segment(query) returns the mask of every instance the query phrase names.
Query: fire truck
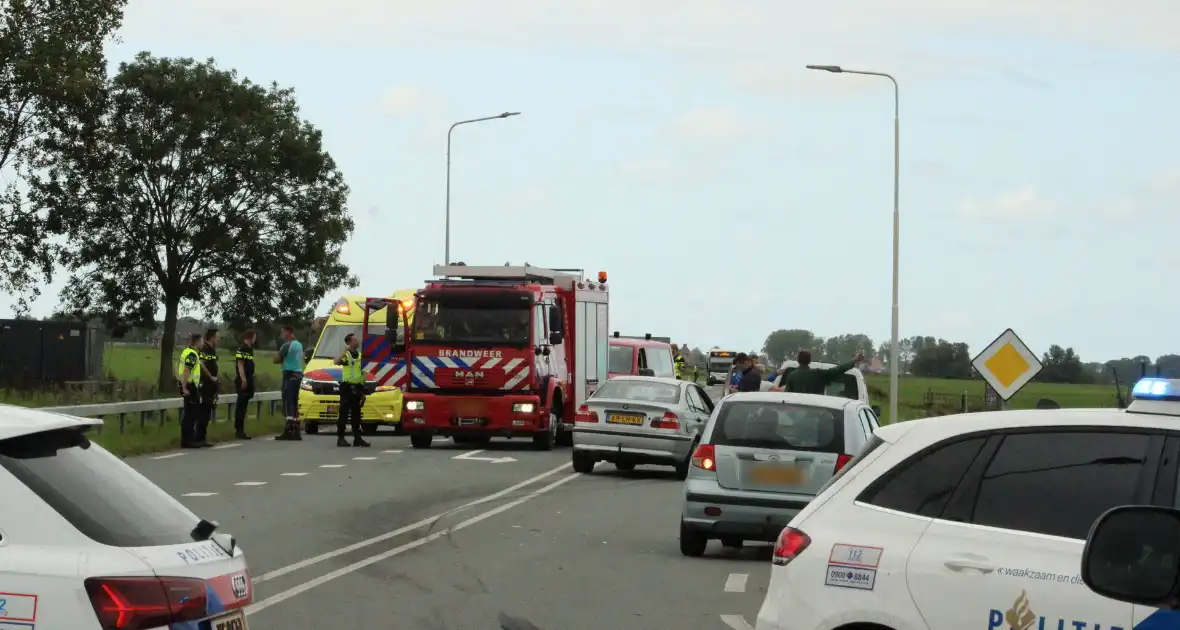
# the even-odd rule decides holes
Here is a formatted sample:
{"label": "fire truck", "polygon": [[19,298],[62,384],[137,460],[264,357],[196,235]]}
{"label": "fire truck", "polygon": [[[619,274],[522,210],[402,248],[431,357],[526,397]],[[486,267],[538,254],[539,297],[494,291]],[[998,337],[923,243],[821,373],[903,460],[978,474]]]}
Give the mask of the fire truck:
{"label": "fire truck", "polygon": [[433,436],[449,436],[457,443],[485,443],[494,437],[529,437],[541,451],[571,444],[575,410],[607,379],[609,338],[607,273],[599,272],[596,281],[584,279],[582,270],[558,270],[527,266],[480,266],[452,265],[434,267],[435,278],[416,294],[412,321],[386,321],[387,335],[395,335],[399,325],[404,326],[404,364],[391,368],[394,373],[406,372],[402,426],[414,448],[430,448]]}

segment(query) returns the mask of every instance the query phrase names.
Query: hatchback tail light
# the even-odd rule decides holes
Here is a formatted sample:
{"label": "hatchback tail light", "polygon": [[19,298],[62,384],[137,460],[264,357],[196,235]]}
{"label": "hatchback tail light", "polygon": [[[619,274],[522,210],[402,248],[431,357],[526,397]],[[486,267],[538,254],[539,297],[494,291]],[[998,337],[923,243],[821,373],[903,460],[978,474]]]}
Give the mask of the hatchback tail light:
{"label": "hatchback tail light", "polygon": [[799,530],[791,527],[786,527],[780,533],[775,545],[772,563],[777,566],[784,566],[793,560],[809,546],[811,542],[810,536]]}
{"label": "hatchback tail light", "polygon": [[840,454],[837,458],[833,474],[840,472],[853,458],[855,456],[848,454]]}
{"label": "hatchback tail light", "polygon": [[85,587],[102,629],[107,630],[137,630],[141,628],[167,627],[173,624],[200,620],[207,615],[207,591],[205,581],[198,579],[167,577],[116,577],[112,578],[92,578],[85,580]]}
{"label": "hatchback tail light", "polygon": [[709,444],[698,445],[692,457],[692,462],[693,466],[709,471],[715,471],[716,467],[715,462],[715,450],[713,445]]}
{"label": "hatchback tail light", "polygon": [[599,419],[598,415],[595,411],[590,411],[587,405],[582,405],[578,407],[575,416],[575,423],[598,423]]}
{"label": "hatchback tail light", "polygon": [[663,417],[652,421],[652,427],[659,429],[674,429],[678,430],[680,428],[680,424],[678,415],[670,411],[663,413]]}

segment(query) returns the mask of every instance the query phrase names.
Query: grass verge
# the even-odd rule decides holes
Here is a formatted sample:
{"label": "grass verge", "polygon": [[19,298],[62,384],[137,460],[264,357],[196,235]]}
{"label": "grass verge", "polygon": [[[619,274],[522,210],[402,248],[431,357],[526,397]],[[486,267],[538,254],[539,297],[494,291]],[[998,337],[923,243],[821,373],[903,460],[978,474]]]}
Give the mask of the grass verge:
{"label": "grass verge", "polygon": [[[125,457],[176,449],[180,447],[180,427],[178,410],[169,410],[165,413],[158,412],[141,418],[138,414],[129,414],[123,418],[122,426],[118,416],[105,417],[101,432],[94,435],[94,440],[113,453],[121,457]],[[284,422],[281,405],[275,402],[250,403],[246,421],[246,431],[255,438],[278,433],[282,430]],[[231,406],[220,406],[218,419],[209,425],[207,434],[209,443],[232,441],[234,433]]]}

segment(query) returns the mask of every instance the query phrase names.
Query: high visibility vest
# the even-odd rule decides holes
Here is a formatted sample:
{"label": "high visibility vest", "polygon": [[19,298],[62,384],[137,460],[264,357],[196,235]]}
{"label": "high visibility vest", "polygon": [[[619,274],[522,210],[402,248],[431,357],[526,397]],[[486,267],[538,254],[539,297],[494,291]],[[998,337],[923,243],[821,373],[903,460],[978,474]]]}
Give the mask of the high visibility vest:
{"label": "high visibility vest", "polygon": [[365,379],[362,367],[362,361],[359,352],[355,354],[351,351],[347,351],[342,358],[342,378],[340,382],[357,385],[364,385]]}
{"label": "high visibility vest", "polygon": [[684,364],[686,363],[686,359],[681,355],[677,355],[674,359],[674,366],[675,374],[676,378],[680,378]]}
{"label": "high visibility vest", "polygon": [[190,356],[197,359],[195,363],[191,368],[189,376],[189,382],[194,385],[200,385],[201,373],[198,351],[187,347],[181,353],[177,368],[177,377],[178,381],[183,381],[185,365]]}

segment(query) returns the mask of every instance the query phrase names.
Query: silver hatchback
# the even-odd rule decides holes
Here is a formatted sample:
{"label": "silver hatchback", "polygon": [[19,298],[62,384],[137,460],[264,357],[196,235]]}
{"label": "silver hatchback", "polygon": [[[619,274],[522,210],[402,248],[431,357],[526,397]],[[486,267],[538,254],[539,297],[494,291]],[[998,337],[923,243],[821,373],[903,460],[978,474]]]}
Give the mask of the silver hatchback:
{"label": "silver hatchback", "polygon": [[630,470],[639,464],[653,464],[675,467],[682,480],[687,475],[690,457],[714,406],[709,396],[695,383],[668,378],[637,376],[618,376],[606,382],[577,410],[573,435],[572,465],[576,472],[591,473],[597,461],[610,461],[620,470]]}
{"label": "silver hatchback", "polygon": [[727,547],[740,548],[745,540],[773,541],[794,516],[810,502],[835,473],[864,448],[879,424],[871,408],[862,402],[839,397],[796,393],[750,392],[725,396],[706,426],[692,459],[685,485],[680,530],[680,548],[685,556],[701,556],[710,539],[718,539]]}

